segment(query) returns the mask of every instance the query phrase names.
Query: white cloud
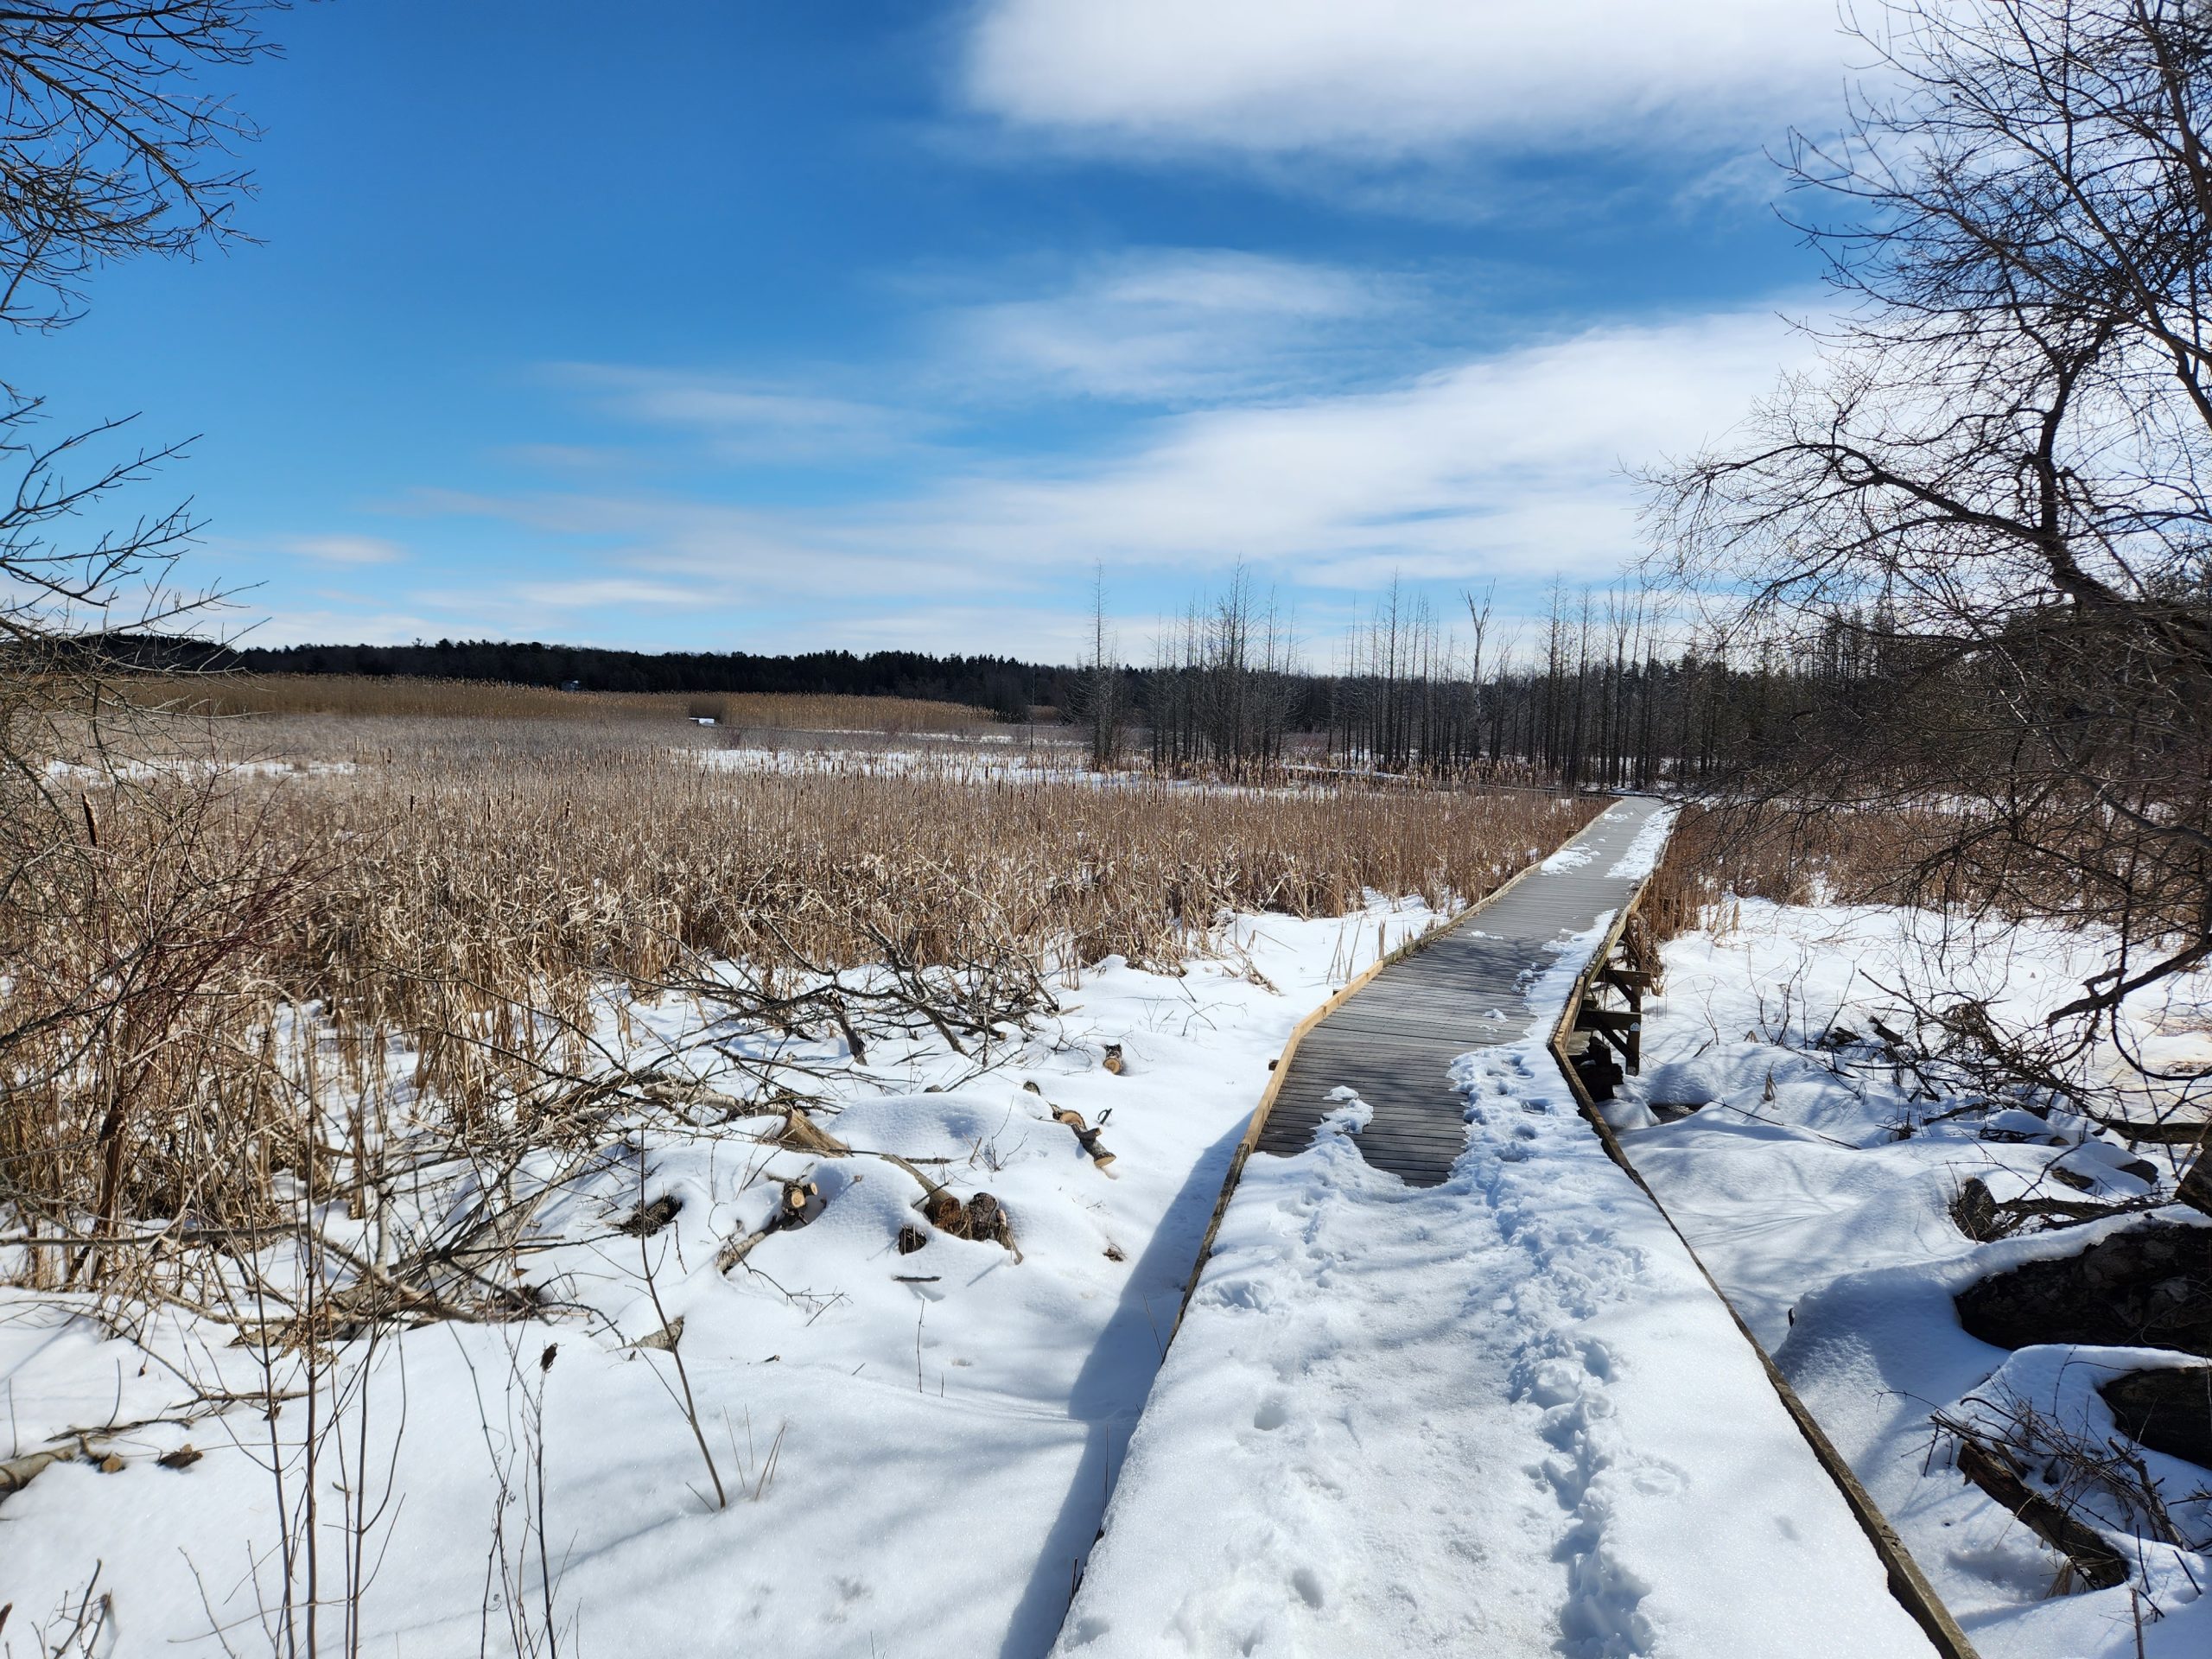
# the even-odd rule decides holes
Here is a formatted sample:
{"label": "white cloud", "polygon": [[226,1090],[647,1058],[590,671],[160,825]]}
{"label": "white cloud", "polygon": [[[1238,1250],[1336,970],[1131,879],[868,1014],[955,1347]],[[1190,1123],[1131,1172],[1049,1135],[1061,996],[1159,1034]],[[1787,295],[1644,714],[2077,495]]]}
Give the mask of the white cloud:
{"label": "white cloud", "polygon": [[399,562],[407,556],[406,550],[397,543],[382,537],[340,534],[296,538],[283,543],[283,550],[323,563],[350,565],[383,564]]}
{"label": "white cloud", "polygon": [[746,507],[671,497],[569,493],[507,495],[425,490],[412,493],[405,510],[427,514],[484,518],[525,527],[555,538],[594,543],[588,556],[594,570],[626,569],[653,577],[682,577],[690,587],[646,581],[627,597],[611,587],[604,595],[589,595],[590,576],[524,585],[518,592],[544,594],[554,604],[610,602],[711,607],[773,596],[861,602],[887,596],[982,591],[1001,580],[990,570],[932,559],[928,550],[845,533],[840,516]]}
{"label": "white cloud", "polygon": [[684,607],[698,606],[702,597],[697,588],[617,577],[593,577],[566,581],[524,583],[515,591],[526,604],[557,610],[591,609],[607,607]]}
{"label": "white cloud", "polygon": [[677,499],[563,494],[504,499],[423,496],[423,507],[493,517],[603,543],[599,564],[701,582],[698,595],[831,601],[855,613],[877,597],[1032,591],[1099,561],[1111,570],[1186,573],[1199,579],[1242,557],[1295,588],[1374,588],[1396,571],[1419,580],[1605,578],[1637,550],[1636,492],[1621,471],[1719,435],[1808,348],[1770,314],[1742,311],[1655,325],[1610,327],[1469,359],[1389,388],[1194,410],[1141,423],[1137,438],[1112,457],[1058,467],[977,466],[935,486],[858,507],[753,509]]}
{"label": "white cloud", "polygon": [[687,429],[707,440],[714,453],[726,460],[753,462],[847,459],[857,454],[879,454],[913,447],[931,423],[909,410],[708,375],[609,365],[556,365],[553,372],[568,382],[597,392],[610,413],[648,424]]}
{"label": "white cloud", "polygon": [[929,500],[900,503],[882,512],[886,530],[914,545],[966,556],[1216,566],[1238,557],[1263,561],[1310,586],[1370,585],[1395,568],[1412,576],[1461,577],[1484,573],[1604,575],[1635,549],[1634,493],[1621,468],[1691,447],[1739,421],[1751,400],[1771,389],[1782,362],[1804,349],[1770,314],[1731,314],[1659,326],[1611,327],[1466,361],[1390,390],[1313,397],[1270,406],[1207,410],[1156,423],[1145,443],[1117,459],[1052,476],[970,477]]}
{"label": "white cloud", "polygon": [[1053,294],[972,306],[951,316],[944,356],[957,362],[963,376],[1013,384],[1027,392],[1165,403],[1266,395],[1356,370],[1382,346],[1381,326],[1410,315],[1424,297],[1406,280],[1316,264],[1222,250],[1144,250],[1090,261]]}
{"label": "white cloud", "polygon": [[1416,156],[1478,142],[1529,149],[1632,141],[1734,144],[1770,137],[1779,122],[1833,111],[1849,57],[1830,0],[986,0],[968,43],[964,92],[974,108],[1027,129],[1120,146],[1217,149],[1260,155],[1332,150],[1381,160]]}

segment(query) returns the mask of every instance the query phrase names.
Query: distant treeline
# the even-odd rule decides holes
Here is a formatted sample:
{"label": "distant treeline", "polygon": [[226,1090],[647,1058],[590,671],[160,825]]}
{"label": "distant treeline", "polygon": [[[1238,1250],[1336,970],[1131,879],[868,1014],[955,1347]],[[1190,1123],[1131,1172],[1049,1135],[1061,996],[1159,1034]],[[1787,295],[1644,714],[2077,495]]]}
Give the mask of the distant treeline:
{"label": "distant treeline", "polygon": [[1158,639],[1152,664],[1064,667],[999,658],[825,652],[785,657],[735,652],[641,653],[529,643],[481,641],[234,649],[192,640],[106,637],[101,654],[144,669],[442,679],[623,693],[895,697],[964,704],[1019,722],[1044,709],[1089,728],[1102,762],[1141,749],[1165,771],[1266,769],[1294,758],[1398,773],[1550,779],[1561,785],[1638,787],[1719,778],[1796,744],[1815,709],[1870,709],[1903,694],[1969,701],[1988,693],[1970,672],[1929,672],[1884,618],[1838,618],[1818,638],[1759,649],[1668,642],[1640,599],[1554,603],[1535,639],[1522,634],[1508,655],[1484,610],[1471,607],[1468,639],[1455,640],[1426,605],[1392,599],[1345,641],[1332,672],[1300,665],[1266,604],[1242,582]]}
{"label": "distant treeline", "polygon": [[404,645],[306,645],[280,648],[230,647],[189,640],[111,640],[111,652],[140,666],[166,670],[449,679],[626,693],[708,693],[887,696],[984,707],[1008,721],[1027,720],[1033,706],[1061,704],[1075,671],[990,656],[939,656],[895,650],[858,655],[840,650],[777,656],[738,652],[651,653],[529,642],[446,639]]}

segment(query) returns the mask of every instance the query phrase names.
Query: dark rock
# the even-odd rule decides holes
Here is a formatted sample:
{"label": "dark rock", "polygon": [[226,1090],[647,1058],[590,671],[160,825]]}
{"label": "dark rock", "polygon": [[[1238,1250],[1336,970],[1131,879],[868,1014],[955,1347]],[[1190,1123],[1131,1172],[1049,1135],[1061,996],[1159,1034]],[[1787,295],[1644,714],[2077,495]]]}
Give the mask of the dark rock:
{"label": "dark rock", "polygon": [[2100,1385],[2100,1392],[2122,1432],[2150,1449],[2212,1469],[2212,1366],[2130,1372]]}
{"label": "dark rock", "polygon": [[1956,1295],[1955,1305],[1963,1327],[1975,1338],[2008,1350],[2042,1343],[2164,1347],[2212,1359],[2212,1229],[2152,1222],[2111,1235],[2073,1256],[2029,1264],[1975,1282]]}

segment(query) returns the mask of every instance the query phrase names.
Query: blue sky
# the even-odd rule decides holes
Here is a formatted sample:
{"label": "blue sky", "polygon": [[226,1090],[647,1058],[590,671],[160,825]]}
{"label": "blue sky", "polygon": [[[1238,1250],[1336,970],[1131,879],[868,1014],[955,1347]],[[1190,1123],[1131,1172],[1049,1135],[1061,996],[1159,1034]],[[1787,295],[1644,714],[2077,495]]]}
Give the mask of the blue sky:
{"label": "blue sky", "polygon": [[245,589],[232,620],[266,643],[493,635],[651,648],[912,647],[1071,658],[1100,563],[1126,657],[1141,661],[1154,623],[1244,559],[1283,598],[1315,657],[1395,574],[1439,601],[1495,581],[1502,611],[1528,611],[1553,579],[1605,582],[1637,545],[1624,467],[1719,434],[1806,348],[1777,318],[1819,306],[1816,265],[1775,217],[1763,147],[1836,120],[1850,60],[1829,0],[995,0],[963,5],[665,0],[619,10],[561,0],[337,0],[277,16],[286,56],[237,76],[237,100],[265,129],[244,222],[261,243],[191,264],[146,263],[103,273],[85,322],[17,347],[16,378],[50,393],[58,420],[142,410],[144,437],[201,436],[156,492],[191,495],[209,524],[190,576]]}

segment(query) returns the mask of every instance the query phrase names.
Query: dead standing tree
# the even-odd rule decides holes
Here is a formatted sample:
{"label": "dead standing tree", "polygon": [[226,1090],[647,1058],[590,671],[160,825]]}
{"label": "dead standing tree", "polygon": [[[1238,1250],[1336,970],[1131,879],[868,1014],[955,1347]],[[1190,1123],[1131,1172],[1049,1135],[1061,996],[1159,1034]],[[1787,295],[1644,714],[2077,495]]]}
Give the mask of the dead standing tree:
{"label": "dead standing tree", "polygon": [[1092,768],[1101,772],[1113,770],[1122,759],[1124,732],[1129,713],[1118,639],[1111,627],[1107,612],[1107,594],[1103,564],[1095,569],[1091,595],[1090,634],[1076,682],[1074,705],[1068,712],[1088,729]]}
{"label": "dead standing tree", "polygon": [[1891,0],[1854,24],[1888,92],[1858,102],[1840,141],[1794,141],[1783,163],[1800,197],[1836,211],[1800,221],[1845,299],[1844,320],[1822,334],[1823,366],[1786,383],[1731,444],[1649,478],[1658,561],[1676,579],[1721,597],[1735,637],[1851,664],[1811,678],[1730,760],[1736,798],[1780,812],[1941,803],[1894,894],[2107,927],[2119,949],[2052,1019],[2087,1040],[2125,996],[2212,960],[2212,10],[2182,0]]}

